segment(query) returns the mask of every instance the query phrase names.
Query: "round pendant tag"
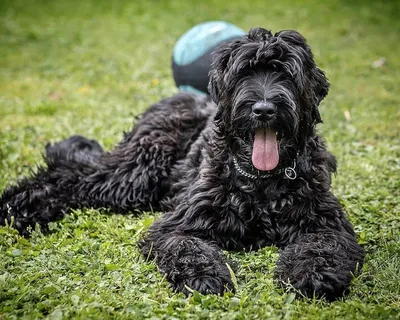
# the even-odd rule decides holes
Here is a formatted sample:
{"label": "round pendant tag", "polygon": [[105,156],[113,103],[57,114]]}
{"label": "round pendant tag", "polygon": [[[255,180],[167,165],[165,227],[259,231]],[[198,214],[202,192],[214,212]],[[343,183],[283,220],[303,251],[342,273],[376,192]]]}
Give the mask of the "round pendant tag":
{"label": "round pendant tag", "polygon": [[292,180],[296,179],[297,175],[295,170],[293,168],[289,167],[287,168],[285,168],[285,175],[288,179]]}

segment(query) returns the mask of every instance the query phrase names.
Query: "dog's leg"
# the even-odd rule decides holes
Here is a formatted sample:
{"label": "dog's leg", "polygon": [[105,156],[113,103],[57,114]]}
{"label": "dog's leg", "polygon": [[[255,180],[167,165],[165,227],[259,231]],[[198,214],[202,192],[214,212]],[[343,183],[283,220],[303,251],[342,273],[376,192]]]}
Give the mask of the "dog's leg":
{"label": "dog's leg", "polygon": [[[338,218],[332,224],[332,228],[321,228],[316,230],[312,233],[306,233],[302,234],[292,243],[286,246],[281,252],[275,273],[275,277],[288,286],[297,289],[299,296],[303,295],[309,297],[324,297],[329,301],[333,301],[341,297],[348,292],[350,283],[355,274],[361,269],[365,253],[363,249],[359,246],[356,240],[350,224],[344,217]],[[331,224],[325,220],[324,224]]]}
{"label": "dog's leg", "polygon": [[127,133],[119,144],[109,153],[102,152],[101,147],[95,142],[79,137],[73,137],[52,146],[47,146],[46,169],[41,167],[33,177],[20,181],[17,186],[9,187],[0,197],[0,225],[14,220],[14,226],[21,232],[25,233],[27,227],[37,223],[45,228],[48,222],[60,218],[71,209],[86,207],[100,208],[105,207],[121,213],[136,209],[159,209],[159,200],[168,191],[171,168],[177,161],[185,156],[191,144],[201,132],[213,110],[207,108],[207,101],[191,95],[180,94],[153,105],[138,121],[131,132]]}
{"label": "dog's leg", "polygon": [[204,294],[217,294],[221,295],[226,291],[234,291],[234,286],[227,263],[220,248],[210,242],[188,234],[176,232],[169,232],[162,229],[156,229],[157,222],[152,227],[150,233],[145,240],[140,241],[141,252],[146,259],[151,258],[155,260],[161,272],[165,274],[173,289],[178,292],[182,292],[187,295],[194,290]]}
{"label": "dog's leg", "polygon": [[98,142],[94,140],[90,140],[81,136],[75,135],[66,139],[53,144],[48,143],[46,146],[46,153],[45,157],[47,163],[52,162],[50,163],[66,162],[64,161],[79,163],[83,165],[92,166],[96,166],[100,161],[101,157],[104,153],[103,149]]}
{"label": "dog's leg", "polygon": [[208,103],[207,99],[187,94],[179,94],[151,106],[141,117],[131,132],[127,133],[121,143],[110,153],[106,153],[101,160],[102,168],[92,175],[88,176],[79,188],[80,194],[85,194],[88,198],[96,200],[101,206],[108,206],[119,212],[125,212],[132,209],[147,210],[161,210],[160,201],[170,188],[172,172],[171,171],[176,162],[184,158],[188,152],[193,142],[197,139],[214,110],[215,106]]}
{"label": "dog's leg", "polygon": [[89,203],[84,199],[80,199],[78,194],[74,191],[74,186],[78,185],[88,174],[93,173],[95,169],[88,167],[80,167],[71,165],[67,166],[58,164],[58,167],[39,168],[37,173],[33,177],[20,180],[17,185],[9,187],[0,197],[0,225],[5,225],[6,221],[24,235],[30,235],[27,231],[27,227],[34,227],[36,223],[40,225],[45,232],[47,229],[47,223],[61,218],[68,210],[77,208]]}

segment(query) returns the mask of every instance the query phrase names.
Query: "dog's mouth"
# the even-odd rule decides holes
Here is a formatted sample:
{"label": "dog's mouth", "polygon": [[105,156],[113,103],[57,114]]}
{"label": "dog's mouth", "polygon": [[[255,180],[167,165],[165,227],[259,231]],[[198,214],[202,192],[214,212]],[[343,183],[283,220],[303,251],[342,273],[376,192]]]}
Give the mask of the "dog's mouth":
{"label": "dog's mouth", "polygon": [[278,133],[272,129],[266,128],[260,128],[256,130],[253,143],[252,159],[252,163],[255,168],[261,171],[270,171],[274,169],[278,166],[279,162]]}

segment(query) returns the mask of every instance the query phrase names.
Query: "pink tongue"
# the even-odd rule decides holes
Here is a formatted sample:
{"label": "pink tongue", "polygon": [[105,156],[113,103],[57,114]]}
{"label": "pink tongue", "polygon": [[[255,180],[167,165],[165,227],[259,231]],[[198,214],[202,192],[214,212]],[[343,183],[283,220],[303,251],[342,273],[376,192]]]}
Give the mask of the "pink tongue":
{"label": "pink tongue", "polygon": [[269,171],[275,169],[279,162],[279,155],[277,141],[276,136],[276,132],[269,129],[257,129],[254,140],[252,158],[252,162],[255,168],[262,171]]}

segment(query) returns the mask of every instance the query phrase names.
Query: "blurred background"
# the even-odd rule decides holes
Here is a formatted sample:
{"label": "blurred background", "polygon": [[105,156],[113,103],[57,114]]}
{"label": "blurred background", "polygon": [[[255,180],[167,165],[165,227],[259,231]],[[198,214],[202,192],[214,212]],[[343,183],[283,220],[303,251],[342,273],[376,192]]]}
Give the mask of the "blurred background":
{"label": "blurred background", "polygon": [[[34,148],[35,154],[40,140],[55,139],[75,133],[96,136],[108,147],[117,142],[120,131],[130,129],[132,115],[144,110],[149,104],[176,92],[170,66],[173,46],[179,37],[195,24],[210,20],[221,20],[233,23],[246,31],[253,26],[261,26],[276,32],[282,29],[296,29],[308,39],[320,67],[325,70],[332,84],[332,89],[322,109],[331,119],[326,123],[335,127],[346,121],[344,110],[356,122],[361,117],[383,120],[381,110],[398,101],[399,57],[400,39],[398,14],[400,6],[398,1],[343,1],[337,0],[315,1],[222,1],[138,0],[134,1],[76,0],[21,0],[1,1],[0,7],[0,124],[2,140],[18,140],[17,146],[26,143]],[[27,137],[14,137],[5,129],[10,126],[19,130],[31,124],[33,132]],[[17,152],[24,157],[24,149]]]}

